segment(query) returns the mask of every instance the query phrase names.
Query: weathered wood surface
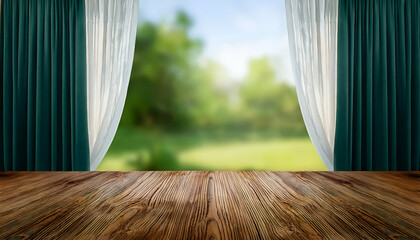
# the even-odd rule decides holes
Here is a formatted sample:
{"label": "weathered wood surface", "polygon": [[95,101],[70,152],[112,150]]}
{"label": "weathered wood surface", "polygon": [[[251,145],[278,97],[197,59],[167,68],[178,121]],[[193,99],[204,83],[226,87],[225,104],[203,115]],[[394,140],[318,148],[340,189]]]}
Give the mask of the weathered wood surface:
{"label": "weathered wood surface", "polygon": [[0,239],[205,239],[399,239],[420,239],[420,172],[2,172],[0,176]]}

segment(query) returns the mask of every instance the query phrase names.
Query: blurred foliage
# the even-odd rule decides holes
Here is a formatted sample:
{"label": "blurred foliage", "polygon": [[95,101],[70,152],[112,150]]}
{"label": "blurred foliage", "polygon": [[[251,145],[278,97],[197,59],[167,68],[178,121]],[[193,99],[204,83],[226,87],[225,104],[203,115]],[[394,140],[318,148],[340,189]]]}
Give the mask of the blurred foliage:
{"label": "blurred foliage", "polygon": [[203,42],[199,39],[192,38],[189,32],[193,22],[185,12],[179,12],[173,21],[157,23],[146,22],[139,26],[137,36],[133,67],[124,112],[121,121],[121,125],[148,128],[165,128],[174,129],[207,128],[211,129],[220,128],[230,129],[234,128],[245,129],[267,129],[292,132],[298,134],[306,134],[294,87],[278,79],[269,58],[263,57],[249,62],[249,71],[245,79],[234,85],[228,83],[233,83],[221,64],[211,60],[203,60],[202,55]]}
{"label": "blurred foliage", "polygon": [[295,132],[303,133],[305,130],[296,94],[295,88],[287,84],[276,79],[276,74],[268,58],[264,57],[259,59],[252,60],[249,65],[249,71],[244,83],[240,89],[241,108],[244,120],[255,128],[286,129]]}
{"label": "blurred foliage", "polygon": [[210,116],[210,112],[215,112],[217,107],[224,105],[223,100],[212,86],[212,67],[205,69],[198,64],[199,57],[202,50],[201,40],[189,38],[188,31],[192,23],[187,14],[180,12],[174,22],[161,24],[145,23],[138,29],[133,67],[124,112],[122,119],[122,124],[138,126],[182,128],[199,124],[205,124]]}

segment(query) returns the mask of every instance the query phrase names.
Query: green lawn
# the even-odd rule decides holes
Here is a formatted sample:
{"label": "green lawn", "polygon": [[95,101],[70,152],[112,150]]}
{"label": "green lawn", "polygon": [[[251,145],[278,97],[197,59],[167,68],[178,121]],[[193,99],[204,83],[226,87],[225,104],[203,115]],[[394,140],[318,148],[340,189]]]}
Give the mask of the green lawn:
{"label": "green lawn", "polygon": [[148,131],[137,129],[122,129],[118,130],[115,138],[107,154],[97,170],[104,171],[160,170],[273,170],[282,171],[327,170],[308,137],[286,137],[270,133],[253,133],[213,131],[202,132],[198,131],[192,132],[169,133],[162,131]]}

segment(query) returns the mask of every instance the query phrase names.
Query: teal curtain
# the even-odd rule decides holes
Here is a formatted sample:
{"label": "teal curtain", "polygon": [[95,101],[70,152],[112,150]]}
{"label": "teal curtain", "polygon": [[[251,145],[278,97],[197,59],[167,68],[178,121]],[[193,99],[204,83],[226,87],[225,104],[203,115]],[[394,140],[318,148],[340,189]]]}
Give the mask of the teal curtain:
{"label": "teal curtain", "polygon": [[0,94],[0,170],[35,170],[39,171],[58,170],[89,170],[89,154],[87,122],[86,71],[86,43],[85,20],[85,5],[84,0],[2,0],[1,12],[0,47],[0,75],[1,79]]}
{"label": "teal curtain", "polygon": [[337,76],[337,114],[334,158],[335,170],[419,170],[420,154],[420,0],[340,0],[338,17]]}

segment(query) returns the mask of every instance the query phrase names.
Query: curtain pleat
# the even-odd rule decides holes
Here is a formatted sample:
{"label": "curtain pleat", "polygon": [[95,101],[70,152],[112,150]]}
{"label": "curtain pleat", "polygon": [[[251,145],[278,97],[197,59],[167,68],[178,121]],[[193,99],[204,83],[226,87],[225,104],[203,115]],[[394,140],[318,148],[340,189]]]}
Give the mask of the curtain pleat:
{"label": "curtain pleat", "polygon": [[2,0],[1,13],[0,46],[0,75],[1,79],[0,92],[0,106],[1,110],[0,125],[0,170],[89,170],[89,149],[87,123],[86,64],[86,37],[85,4],[84,0]]}
{"label": "curtain pleat", "polygon": [[419,170],[420,154],[420,50],[419,44],[420,40],[419,30],[420,26],[420,0],[391,0],[387,1],[367,0],[340,0],[339,5],[337,80],[337,117],[334,156],[335,170]]}

